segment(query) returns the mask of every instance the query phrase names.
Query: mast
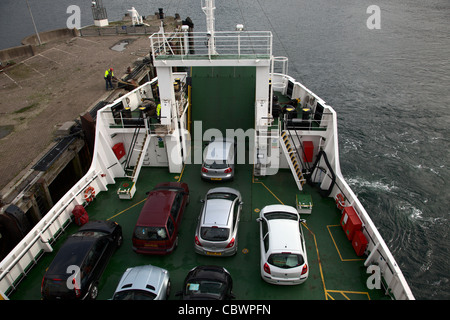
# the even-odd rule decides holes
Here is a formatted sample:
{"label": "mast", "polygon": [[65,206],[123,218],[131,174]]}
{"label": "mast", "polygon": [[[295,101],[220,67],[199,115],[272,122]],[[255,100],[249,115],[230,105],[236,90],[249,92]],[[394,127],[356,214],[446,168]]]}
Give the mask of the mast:
{"label": "mast", "polygon": [[208,37],[207,42],[208,40],[208,52],[209,56],[217,54],[215,46],[215,19],[214,15],[215,7],[215,0],[205,0],[205,6],[202,6],[202,9],[206,15],[207,37]]}

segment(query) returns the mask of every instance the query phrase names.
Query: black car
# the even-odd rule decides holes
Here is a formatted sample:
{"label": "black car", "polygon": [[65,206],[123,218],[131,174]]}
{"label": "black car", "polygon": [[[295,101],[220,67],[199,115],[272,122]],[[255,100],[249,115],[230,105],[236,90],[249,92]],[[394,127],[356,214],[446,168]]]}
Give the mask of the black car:
{"label": "black car", "polygon": [[75,234],[71,235],[61,247],[45,274],[42,281],[41,294],[43,299],[95,299],[98,294],[98,282],[110,258],[117,248],[121,246],[123,239],[121,226],[115,222],[109,221],[90,221],[78,230]]}
{"label": "black car", "polygon": [[182,300],[223,300],[234,299],[235,297],[232,291],[232,279],[230,273],[225,268],[218,266],[199,266],[190,270],[184,282],[184,286],[183,291],[176,294],[178,296],[182,296]]}

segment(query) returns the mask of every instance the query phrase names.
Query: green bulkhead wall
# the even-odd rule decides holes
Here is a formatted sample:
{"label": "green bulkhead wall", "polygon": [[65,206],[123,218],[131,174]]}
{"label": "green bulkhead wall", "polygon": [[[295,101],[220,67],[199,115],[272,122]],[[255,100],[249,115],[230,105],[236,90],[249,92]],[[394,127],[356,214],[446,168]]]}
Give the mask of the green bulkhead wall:
{"label": "green bulkhead wall", "polygon": [[191,134],[193,134],[194,126],[194,121],[202,121],[202,137],[205,130],[212,128],[219,129],[225,138],[227,129],[242,129],[245,131],[250,128],[254,128],[255,108],[256,67],[193,67],[191,72],[192,78],[192,92]]}

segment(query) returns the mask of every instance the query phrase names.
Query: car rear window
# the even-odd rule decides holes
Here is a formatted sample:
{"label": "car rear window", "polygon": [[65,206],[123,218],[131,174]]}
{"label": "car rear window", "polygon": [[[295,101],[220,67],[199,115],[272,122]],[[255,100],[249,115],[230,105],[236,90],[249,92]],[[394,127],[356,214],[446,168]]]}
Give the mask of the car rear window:
{"label": "car rear window", "polygon": [[228,200],[232,201],[237,198],[237,195],[235,194],[230,193],[214,192],[216,193],[211,193],[207,195],[207,200],[218,199]]}
{"label": "car rear window", "polygon": [[288,269],[300,266],[304,264],[304,260],[302,255],[298,254],[286,253],[278,253],[276,254],[271,254],[268,259],[268,261],[270,264],[280,268]]}
{"label": "car rear window", "polygon": [[165,227],[149,227],[137,226],[134,233],[136,238],[142,240],[167,240],[168,238],[167,232]]}
{"label": "car rear window", "polygon": [[99,238],[103,236],[107,235],[107,233],[99,231],[80,231],[76,233],[71,236],[82,237],[86,237]]}
{"label": "car rear window", "polygon": [[50,294],[56,296],[66,295],[70,293],[70,291],[66,283],[66,279],[64,278],[56,278],[58,279],[50,278],[44,278],[42,285],[42,290],[45,295]]}
{"label": "car rear window", "polygon": [[201,234],[201,238],[208,241],[224,241],[228,239],[230,231],[229,228],[211,227],[201,227],[200,234]]}
{"label": "car rear window", "polygon": [[229,167],[229,166],[226,162],[221,160],[215,161],[210,161],[206,160],[203,166],[208,169],[225,169]]}

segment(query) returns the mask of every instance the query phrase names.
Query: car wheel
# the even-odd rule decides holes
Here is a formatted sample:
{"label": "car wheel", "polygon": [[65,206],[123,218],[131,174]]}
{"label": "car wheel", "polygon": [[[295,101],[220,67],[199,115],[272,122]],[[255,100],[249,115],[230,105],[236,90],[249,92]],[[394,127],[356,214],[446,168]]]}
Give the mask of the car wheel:
{"label": "car wheel", "polygon": [[94,300],[97,298],[98,294],[98,287],[96,283],[93,283],[89,291],[89,296],[88,294],[89,299]]}

